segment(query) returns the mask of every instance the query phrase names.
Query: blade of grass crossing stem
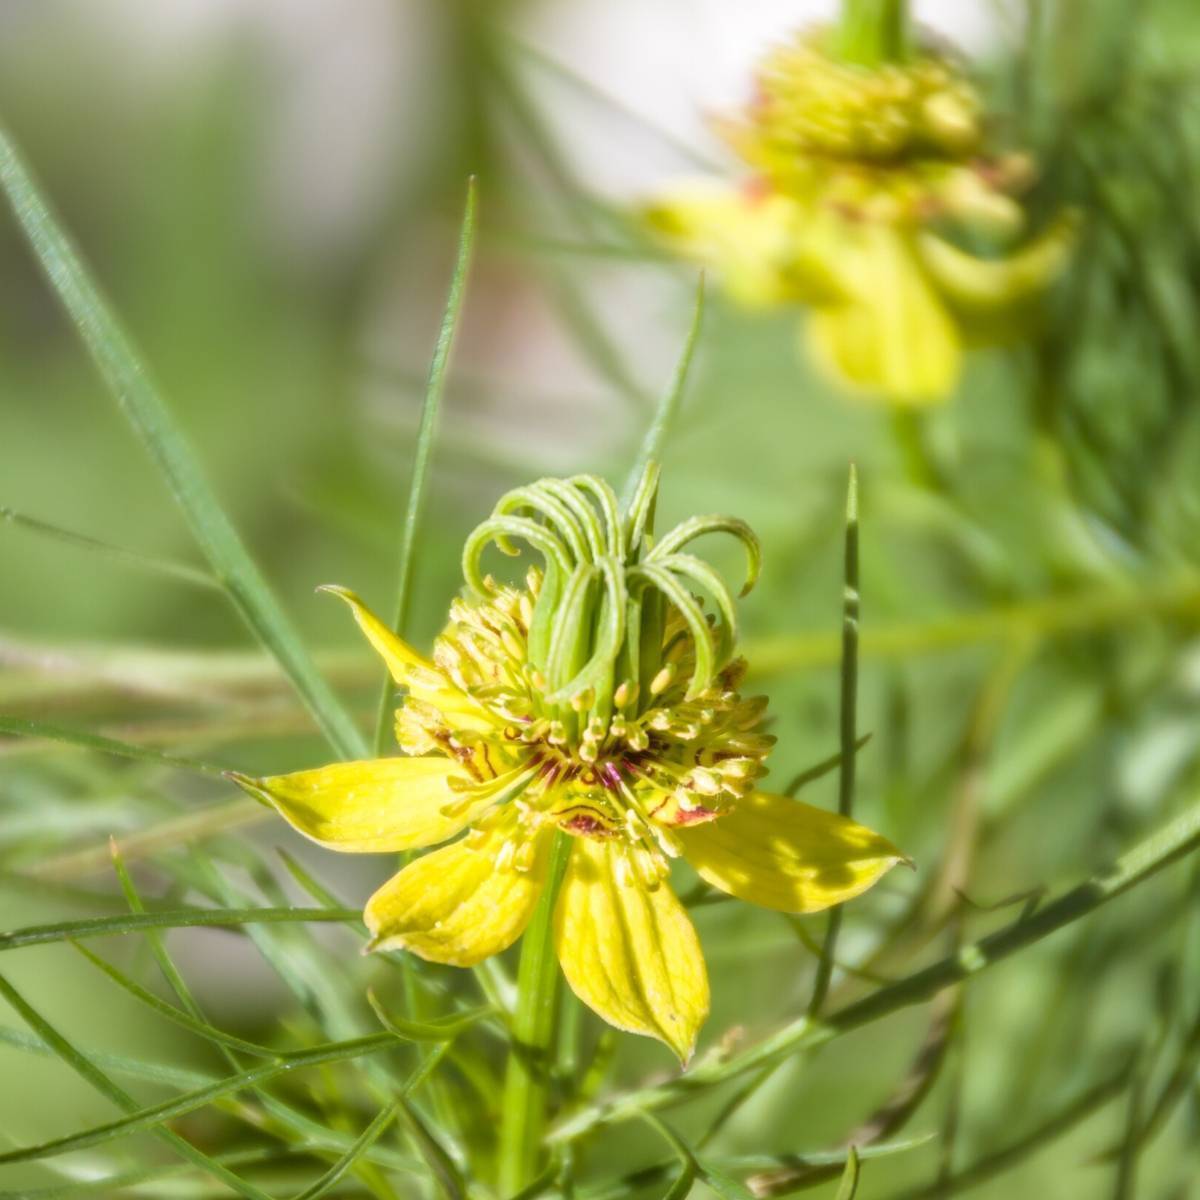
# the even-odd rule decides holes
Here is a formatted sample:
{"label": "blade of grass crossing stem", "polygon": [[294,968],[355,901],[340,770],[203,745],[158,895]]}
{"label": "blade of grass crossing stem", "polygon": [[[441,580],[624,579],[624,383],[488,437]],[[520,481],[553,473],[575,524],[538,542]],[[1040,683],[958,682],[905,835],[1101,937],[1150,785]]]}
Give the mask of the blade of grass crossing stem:
{"label": "blade of grass crossing stem", "polygon": [[860,1167],[859,1158],[856,1150],[852,1145],[848,1150],[845,1169],[834,1200],[854,1200],[857,1194],[860,1175]]}
{"label": "blade of grass crossing stem", "polygon": [[26,946],[82,938],[136,932],[145,930],[190,927],[235,927],[247,924],[271,924],[283,922],[335,922],[361,919],[361,911],[308,908],[276,908],[214,909],[199,908],[158,911],[31,926],[0,934],[0,952]]}
{"label": "blade of grass crossing stem", "polygon": [[698,277],[692,322],[670,387],[660,402],[640,448],[637,460],[627,479],[622,499],[624,509],[628,508],[644,472],[649,463],[660,459],[666,440],[682,402],[705,312],[705,275],[702,271]]}
{"label": "blade of grass crossing stem", "polygon": [[[55,1053],[60,1059],[95,1089],[127,1113],[137,1113],[139,1103],[87,1058],[33,1008],[1,974],[0,993],[26,1023]],[[172,1130],[159,1127],[154,1132],[179,1154],[248,1200],[271,1200],[268,1195],[212,1159]]]}
{"label": "blade of grass crossing stem", "polygon": [[70,546],[97,554],[119,564],[174,579],[179,582],[211,590],[222,591],[221,585],[213,575],[189,564],[163,559],[111,544],[106,542],[15,511],[6,507],[0,507],[0,520],[32,533],[42,535]]}
{"label": "blade of grass crossing stem", "polygon": [[111,755],[215,775],[223,775],[226,771],[222,767],[184,756],[178,756],[81,730],[29,719],[0,715],[0,734],[54,741]]}
{"label": "blade of grass crossing stem", "polygon": [[[304,1067],[346,1061],[385,1051],[401,1044],[390,1032],[334,1043],[326,1043],[306,1050],[287,1053],[275,1061],[261,1065],[152,1106],[137,1109],[122,1119],[91,1127],[74,1134],[0,1153],[0,1163],[34,1160],[96,1145],[140,1131],[158,1129],[166,1122],[194,1111],[225,1097],[270,1081],[284,1074]],[[9,998],[10,989],[0,977],[0,993]]]}
{"label": "blade of grass crossing stem", "polygon": [[295,1200],[317,1200],[335,1186],[382,1134],[397,1115],[401,1103],[397,1099],[384,1106],[343,1155],[317,1180],[308,1188],[296,1195]]}
{"label": "blade of grass crossing stem", "polygon": [[[859,584],[859,517],[857,468],[852,462],[849,471],[845,518],[843,616],[840,701],[840,758],[838,812],[848,817],[852,814],[855,783],[857,740],[857,684],[860,601]],[[827,996],[835,961],[837,940],[840,932],[842,910],[839,905],[830,911],[821,955],[819,959],[808,1014],[814,1018],[818,1016]]]}
{"label": "blade of grass crossing stem", "polygon": [[[403,638],[409,612],[414,555],[427,489],[427,478],[451,353],[461,314],[476,235],[478,200],[477,180],[472,176],[468,182],[466,204],[459,234],[456,259],[442,320],[430,366],[417,439],[401,542],[393,624],[392,629]],[[393,686],[390,677],[385,674],[376,723],[374,748],[377,756],[383,753],[390,732]]]}
{"label": "blade of grass crossing stem", "polygon": [[6,132],[0,127],[0,181],[38,261],[76,327],[99,372],[167,482],[215,574],[239,613],[281,666],[332,745],[345,757],[364,757],[368,746],[353,720],[315,666],[303,643],[223,510],[192,449],[131,340],[56,218]]}
{"label": "blade of grass crossing stem", "polygon": [[561,832],[556,834],[545,887],[524,936],[518,974],[518,1002],[512,1025],[512,1040],[506,1068],[499,1150],[499,1191],[504,1197],[519,1193],[536,1175],[545,1126],[558,967],[553,945],[552,930],[555,904],[572,846],[572,839]]}

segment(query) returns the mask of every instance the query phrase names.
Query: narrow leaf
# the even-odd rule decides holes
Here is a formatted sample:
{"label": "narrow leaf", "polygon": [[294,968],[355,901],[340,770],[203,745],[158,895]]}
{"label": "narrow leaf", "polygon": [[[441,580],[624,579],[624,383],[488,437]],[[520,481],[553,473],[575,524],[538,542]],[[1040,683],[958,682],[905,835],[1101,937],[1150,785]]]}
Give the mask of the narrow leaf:
{"label": "narrow leaf", "polygon": [[199,545],[241,616],[280,664],[332,744],[345,758],[365,757],[366,747],[363,737],[331,688],[318,672],[299,637],[225,513],[182,430],[130,338],[86,268],[74,245],[57,221],[6,132],[0,129],[0,183],[44,273],[75,325],[100,374],[159,469],[186,518]]}
{"label": "narrow leaf", "polygon": [[0,934],[0,951],[31,945],[83,938],[135,932],[148,929],[194,927],[230,927],[287,922],[332,922],[358,919],[362,915],[356,910],[340,910],[278,907],[273,908],[217,909],[194,908],[130,914],[32,926]]}
{"label": "narrow leaf", "polygon": [[858,1154],[855,1147],[851,1146],[848,1151],[845,1168],[834,1200],[853,1200],[857,1193],[860,1174],[860,1167]]}
{"label": "narrow leaf", "polygon": [[[418,433],[401,542],[394,614],[392,629],[403,638],[410,605],[414,555],[427,488],[427,477],[451,352],[461,314],[476,233],[478,194],[476,178],[469,179],[465,210],[459,234],[457,254],[441,325],[430,367]],[[385,749],[392,725],[393,685],[390,676],[385,673],[375,732],[375,753],[380,756]]]}
{"label": "narrow leaf", "polygon": [[10,716],[0,716],[0,734],[44,739],[63,743],[112,755],[216,775],[223,775],[225,768],[187,757],[174,755],[84,731],[35,720]]}

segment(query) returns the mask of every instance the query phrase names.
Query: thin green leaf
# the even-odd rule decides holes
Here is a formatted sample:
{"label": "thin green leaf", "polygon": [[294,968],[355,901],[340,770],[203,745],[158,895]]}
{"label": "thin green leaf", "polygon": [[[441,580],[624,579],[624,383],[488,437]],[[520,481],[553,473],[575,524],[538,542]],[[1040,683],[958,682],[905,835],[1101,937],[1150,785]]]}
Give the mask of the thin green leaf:
{"label": "thin green leaf", "polygon": [[341,1157],[314,1183],[296,1196],[294,1200],[316,1200],[327,1193],[355,1164],[381,1135],[395,1118],[401,1102],[397,1099],[384,1106]]}
{"label": "thin green leaf", "polygon": [[495,1014],[497,1010],[490,1005],[462,1013],[421,1022],[393,1017],[385,1011],[373,991],[368,991],[367,997],[372,1009],[385,1029],[406,1040],[420,1042],[449,1042],[479,1022]]}
{"label": "thin green leaf", "polygon": [[[843,760],[843,751],[838,751],[810,767],[803,770],[796,775],[783,790],[784,794],[793,797],[804,787],[828,774],[840,766]],[[855,744],[855,751],[861,750],[871,739],[873,735],[869,733],[860,736]]]}
{"label": "thin green leaf", "polygon": [[225,513],[184,434],[126,331],[89,273],[72,242],[57,221],[6,132],[0,129],[0,181],[39,263],[75,325],[98,370],[170,487],[213,571],[244,620],[281,665],[333,746],[346,758],[365,757],[367,746],[354,722],[313,663],[302,642]]}
{"label": "thin green leaf", "polygon": [[[143,1130],[156,1129],[165,1122],[199,1109],[219,1099],[268,1082],[288,1072],[311,1066],[345,1061],[393,1048],[400,1043],[393,1034],[383,1033],[319,1046],[281,1055],[277,1061],[262,1065],[161,1103],[134,1111],[124,1118],[36,1145],[0,1153],[0,1163],[30,1161],[96,1145]],[[0,991],[8,995],[4,981],[0,976]]]}
{"label": "thin green leaf", "polygon": [[[179,1088],[192,1089],[213,1083],[216,1079],[210,1074],[192,1069],[157,1063],[96,1049],[88,1049],[79,1051],[99,1068],[149,1083]],[[0,1027],[0,1044],[43,1057],[53,1056],[56,1052],[45,1040],[19,1030]]]}
{"label": "thin green leaf", "polygon": [[225,768],[187,757],[173,755],[145,747],[66,727],[31,719],[0,715],[0,734],[46,739],[117,756],[216,775],[224,775]]}
{"label": "thin green leaf", "polygon": [[[427,479],[450,357],[463,305],[476,234],[478,199],[477,181],[473,175],[468,182],[466,205],[460,230],[455,264],[443,316],[428,375],[416,445],[401,542],[392,629],[403,638],[407,623],[410,604],[414,556],[427,489]],[[374,744],[376,756],[383,753],[391,732],[394,685],[385,672],[377,719]]]}
{"label": "thin green leaf", "polygon": [[651,424],[647,430],[634,465],[627,478],[623,496],[623,508],[627,511],[649,463],[660,461],[667,437],[671,430],[684,396],[691,366],[703,321],[705,306],[705,276],[702,271],[698,278],[692,320],[671,385],[660,401]]}
{"label": "thin green leaf", "polygon": [[136,999],[166,1019],[212,1042],[258,1057],[279,1059],[279,1052],[226,1033],[168,1003],[143,987],[127,975],[80,943],[72,942],[72,946],[90,962]]}
{"label": "thin green leaf", "polygon": [[[843,568],[843,614],[840,698],[840,754],[838,812],[849,818],[853,807],[857,758],[857,695],[860,598],[859,587],[859,517],[857,468],[852,462],[849,469],[846,499]],[[819,1015],[827,995],[834,967],[843,909],[839,905],[829,911],[825,937],[818,962],[808,1014],[813,1020]]]}
{"label": "thin green leaf", "polygon": [[858,1154],[856,1148],[851,1146],[848,1151],[845,1169],[834,1200],[854,1200],[857,1193],[860,1175],[860,1166]]}
{"label": "thin green leaf", "polygon": [[231,927],[292,922],[323,922],[355,920],[362,916],[358,910],[339,910],[279,907],[274,908],[216,909],[197,908],[160,911],[31,926],[0,934],[0,951],[32,945],[99,936],[136,932],[148,929],[194,927]]}
{"label": "thin green leaf", "polygon": [[[127,1113],[137,1113],[138,1102],[110,1079],[96,1064],[85,1056],[29,1004],[4,977],[0,974],[0,994],[18,1013],[34,1033],[68,1066],[95,1089]],[[172,1130],[158,1128],[154,1131],[179,1154],[249,1200],[271,1200],[266,1194],[205,1154]],[[0,1161],[21,1159],[23,1151],[12,1151],[0,1157]]]}
{"label": "thin green leaf", "polygon": [[0,520],[32,533],[48,537],[64,544],[98,554],[120,564],[163,576],[194,586],[210,590],[222,591],[221,583],[208,572],[187,564],[160,558],[114,545],[103,541],[21,513],[0,505]]}

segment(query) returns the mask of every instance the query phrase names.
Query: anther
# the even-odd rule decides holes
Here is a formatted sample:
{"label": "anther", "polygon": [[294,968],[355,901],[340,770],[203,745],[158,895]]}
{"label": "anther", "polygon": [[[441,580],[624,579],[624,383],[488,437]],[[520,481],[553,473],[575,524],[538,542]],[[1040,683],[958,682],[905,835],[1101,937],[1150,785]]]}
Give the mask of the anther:
{"label": "anther", "polygon": [[653,695],[659,695],[671,685],[675,675],[675,665],[671,663],[662,668],[655,676],[650,685],[650,690]]}

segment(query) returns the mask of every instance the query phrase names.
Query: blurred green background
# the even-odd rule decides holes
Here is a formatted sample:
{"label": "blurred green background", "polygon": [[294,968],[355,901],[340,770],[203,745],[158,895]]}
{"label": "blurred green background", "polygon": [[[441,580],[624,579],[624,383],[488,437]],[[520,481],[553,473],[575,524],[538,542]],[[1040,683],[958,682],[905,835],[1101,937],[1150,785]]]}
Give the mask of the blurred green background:
{"label": "blurred green background", "polygon": [[[379,676],[342,610],[312,588],[336,581],[389,608],[417,423],[469,172],[480,178],[482,234],[436,445],[409,633],[427,646],[458,588],[461,541],[504,489],[542,474],[625,473],[690,322],[693,274],[646,249],[624,206],[721,155],[703,115],[740,97],[756,52],[823,9],[784,3],[479,3],[6,0],[0,7],[0,113],[141,348],[257,560],[365,726]],[[842,514],[847,463],[857,461],[863,484],[863,648],[859,816],[913,853],[919,872],[888,881],[847,911],[841,956],[871,958],[890,923],[911,916],[877,970],[894,977],[944,953],[959,922],[978,933],[1012,916],[962,906],[952,883],[981,905],[1082,878],[1194,797],[1200,744],[1200,574],[1195,570],[1199,506],[1200,14],[1190,1],[918,4],[917,16],[976,55],[1006,137],[1040,157],[1039,211],[1078,205],[1086,219],[1079,252],[1028,347],[974,354],[957,396],[916,423],[842,394],[812,372],[799,349],[796,314],[746,315],[712,294],[691,388],[665,458],[661,521],[724,510],[748,519],[767,549],[763,582],[741,607],[754,685],[772,694],[775,785],[836,749]],[[1148,1104],[1182,1067],[1181,1093],[1139,1158],[1136,1197],[1200,1196],[1195,1048],[1185,1034],[1200,1005],[1195,870],[1183,865],[970,985],[941,1075],[906,1129],[940,1137],[865,1168],[861,1196],[896,1197],[1013,1142],[1134,1055],[1145,1055]],[[9,521],[0,525],[0,711],[88,729],[247,770],[291,770],[326,758],[310,721],[221,595]],[[94,371],[12,219],[0,220],[0,507],[159,559],[200,564],[182,518]],[[119,910],[104,842],[233,796],[218,782],[32,742],[0,743],[2,926]],[[713,1142],[722,1155],[800,1152],[834,1146],[898,1087],[931,1022],[924,1008],[892,1018],[780,1070]],[[696,909],[713,979],[714,1007],[703,1045],[760,1036],[804,1009],[814,959],[783,918],[736,904]],[[210,1053],[142,1011],[63,946],[6,955],[4,970],[62,1027],[91,1047],[216,1070]],[[260,1037],[297,1021],[295,999],[242,938],[184,932],[169,939],[213,1020]],[[976,1188],[980,1197],[1120,1195],[1100,1154],[1127,1129],[1127,1091]],[[20,1145],[105,1119],[111,1110],[56,1063],[0,1045],[0,1135]],[[282,843],[356,904],[388,864],[323,855],[273,824],[238,833],[267,856]],[[597,1178],[659,1157],[655,1135],[639,1126],[616,1129],[588,1161]],[[112,1161],[96,1155],[0,1170],[0,1191],[84,1179]],[[672,1070],[663,1048],[622,1037],[616,1079],[626,1084]],[[157,896],[172,877],[146,861],[137,878]],[[162,1182],[142,1195],[209,1194]],[[808,798],[833,803],[828,778]]]}

